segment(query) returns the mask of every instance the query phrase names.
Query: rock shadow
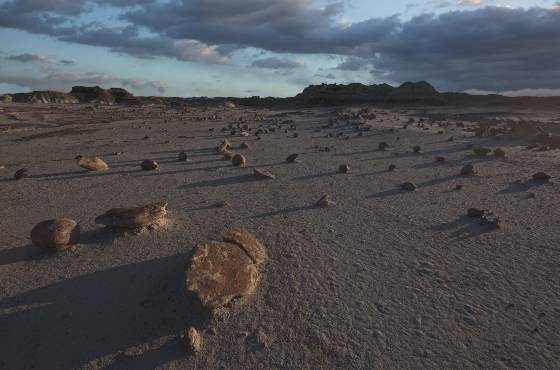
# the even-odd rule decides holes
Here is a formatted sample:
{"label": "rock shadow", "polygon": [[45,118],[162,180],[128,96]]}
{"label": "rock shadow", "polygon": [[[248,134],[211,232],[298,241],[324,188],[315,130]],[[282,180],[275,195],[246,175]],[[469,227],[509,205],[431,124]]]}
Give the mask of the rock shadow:
{"label": "rock shadow", "polygon": [[27,369],[31,368],[54,369],[81,368],[93,363],[112,362],[112,367],[132,358],[149,360],[149,365],[144,361],[138,361],[142,368],[151,368],[185,356],[185,351],[181,344],[180,335],[185,328],[194,327],[198,329],[204,328],[212,317],[211,313],[199,306],[197,301],[185,293],[184,280],[185,255],[181,254],[169,257],[121,266],[77,277],[35,289],[4,299],[0,308],[0,324],[3,333],[0,339],[3,354],[0,360],[0,367],[7,369]]}

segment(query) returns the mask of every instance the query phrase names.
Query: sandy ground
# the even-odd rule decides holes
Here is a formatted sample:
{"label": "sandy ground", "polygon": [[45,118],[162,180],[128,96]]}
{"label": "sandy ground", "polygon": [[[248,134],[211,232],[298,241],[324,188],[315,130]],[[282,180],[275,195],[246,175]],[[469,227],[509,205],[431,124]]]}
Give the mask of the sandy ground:
{"label": "sandy ground", "polygon": [[[173,108],[150,107],[139,109],[108,107],[90,110],[85,106],[3,105],[0,114],[0,205],[0,369],[61,369],[84,368],[138,369],[334,369],[421,369],[545,369],[560,368],[560,236],[559,151],[526,151],[524,140],[504,137],[478,138],[452,125],[439,134],[440,127],[399,129],[425,109],[378,108],[372,129],[360,137],[345,121],[324,129],[335,109],[308,109],[285,111],[232,109],[193,109],[179,115]],[[185,294],[185,266],[189,252],[198,242],[217,238],[230,225],[246,227],[265,243],[270,256],[256,294],[213,316],[197,308]],[[139,205],[167,199],[172,216],[168,229],[118,237],[92,221],[109,208]],[[29,232],[38,221],[65,216],[81,222],[84,242],[72,250],[55,255],[41,255],[30,245]],[[230,137],[219,130],[243,116],[251,127],[271,127],[273,121],[294,120],[299,137],[281,130],[255,138]],[[521,117],[560,123],[558,112],[496,112],[503,109],[438,109],[445,114],[470,113],[446,121],[457,122],[462,118]],[[225,136],[249,161],[247,168],[236,168],[213,151]],[[489,208],[502,217],[502,228],[495,230],[465,216],[469,207]],[[101,155],[112,167],[107,173],[87,173],[76,165],[75,155]],[[187,355],[180,334],[192,325],[203,332],[203,350],[195,355]],[[478,158],[466,147],[471,143],[506,149],[507,158]],[[539,170],[553,175],[552,183],[518,185]],[[257,180],[251,175],[255,165],[277,174],[277,180]],[[326,192],[338,203],[332,208],[316,208],[313,203]],[[162,167],[153,173],[139,170],[142,159],[156,159]],[[457,176],[461,166],[472,162],[480,175],[470,178]],[[29,178],[14,182],[13,173],[21,167],[29,168]],[[398,189],[404,180],[416,183],[419,190],[409,193]],[[300,153],[300,163],[287,164],[284,159],[291,153]],[[192,161],[178,162],[175,155],[184,149]],[[349,174],[335,173],[342,162],[351,166]],[[382,140],[392,145],[388,151],[376,150]],[[423,147],[420,155],[410,152],[414,144]],[[433,161],[438,154],[447,157],[443,164]],[[390,162],[398,165],[395,172],[385,171]],[[214,206],[221,200],[231,204],[228,208]],[[336,148],[327,153],[316,146]],[[237,148],[245,140],[250,149]],[[266,118],[255,120],[255,111]]]}

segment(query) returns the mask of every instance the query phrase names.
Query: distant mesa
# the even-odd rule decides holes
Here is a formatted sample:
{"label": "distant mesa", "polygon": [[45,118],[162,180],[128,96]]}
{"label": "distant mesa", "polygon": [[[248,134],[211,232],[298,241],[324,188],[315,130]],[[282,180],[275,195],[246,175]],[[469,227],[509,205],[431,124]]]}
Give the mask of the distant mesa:
{"label": "distant mesa", "polygon": [[35,91],[28,93],[5,94],[0,96],[0,103],[46,103],[69,104],[73,103],[98,104],[144,105],[195,106],[230,108],[244,106],[256,107],[279,106],[334,106],[352,104],[372,104],[376,103],[469,106],[497,105],[512,106],[556,105],[560,104],[560,97],[510,97],[498,95],[470,95],[466,93],[444,92],[439,92],[429,83],[425,81],[418,82],[406,82],[395,88],[388,84],[366,85],[359,83],[343,84],[325,84],[308,86],[299,94],[294,97],[282,98],[253,96],[248,98],[222,97],[211,98],[203,97],[182,98],[178,97],[147,97],[135,96],[123,88],[114,88],[104,89],[98,86],[74,86],[69,93],[53,91]]}
{"label": "distant mesa", "polygon": [[124,89],[120,88],[116,88],[104,89],[98,86],[91,87],[81,86],[74,86],[69,93],[65,93],[54,91],[35,91],[28,93],[18,93],[9,95],[5,95],[1,98],[4,102],[31,103],[35,104],[44,103],[71,104],[82,103],[109,104],[142,104],[141,99]]}
{"label": "distant mesa", "polygon": [[306,105],[335,105],[378,102],[391,102],[396,103],[421,101],[435,103],[443,103],[443,99],[438,91],[426,81],[416,82],[417,83],[407,82],[396,88],[387,84],[371,85],[365,85],[358,83],[354,83],[346,85],[330,84],[312,85],[304,89],[302,93],[298,94],[295,98],[297,101]]}

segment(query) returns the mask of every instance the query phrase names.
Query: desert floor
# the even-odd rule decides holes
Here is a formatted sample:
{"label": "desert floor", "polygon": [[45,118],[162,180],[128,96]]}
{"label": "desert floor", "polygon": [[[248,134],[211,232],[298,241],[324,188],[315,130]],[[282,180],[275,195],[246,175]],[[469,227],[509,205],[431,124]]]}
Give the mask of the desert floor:
{"label": "desert floor", "polygon": [[[560,126],[560,112],[495,108],[369,107],[376,115],[362,136],[344,120],[336,120],[335,110],[355,111],[363,107],[278,110],[254,109],[143,107],[2,104],[0,109],[0,217],[0,369],[153,369],[258,369],[373,369],[453,369],[560,368],[560,163],[560,151],[528,151],[525,138],[502,136],[477,138],[467,128],[491,117],[533,119]],[[217,238],[230,225],[244,226],[265,243],[269,257],[256,294],[214,314],[197,309],[185,292],[185,268],[189,253],[198,242]],[[168,200],[172,218],[167,228],[120,237],[92,221],[109,208],[140,205],[161,200]],[[82,223],[82,243],[65,253],[43,254],[30,245],[29,232],[37,222],[58,217],[70,217]],[[214,151],[225,137],[249,160],[247,168],[237,168]],[[254,128],[272,128],[287,120],[294,120],[271,133],[241,137],[221,132],[222,127],[240,122]],[[74,163],[77,154],[102,156],[112,168],[104,173],[86,172]],[[465,215],[469,207],[488,208],[500,216],[503,225],[497,230]],[[204,337],[201,353],[187,355],[181,335],[189,327],[197,327]],[[475,157],[468,144],[505,149],[506,158]],[[411,117],[420,118],[437,112],[439,124],[401,128]],[[256,166],[276,174],[276,180],[258,180],[251,173]],[[140,171],[140,161],[153,158],[161,164],[158,171]],[[554,176],[550,183],[540,184],[528,179],[539,170]],[[314,205],[323,194],[330,194],[337,205],[323,209]],[[460,167],[471,162],[479,173],[473,177],[459,177]],[[30,177],[13,181],[13,173],[24,166]],[[405,193],[399,185],[412,180],[419,189]],[[284,162],[290,153],[300,153],[298,164]],[[350,174],[336,173],[342,163],[350,165]],[[178,162],[178,152],[186,151],[191,161]],[[385,152],[377,149],[383,140],[391,146]],[[386,170],[390,162],[398,167],[393,173]],[[413,145],[421,145],[421,153],[412,153]],[[445,156],[446,162],[435,162],[435,156]],[[283,131],[294,123],[298,131]],[[454,123],[464,121],[467,131]],[[245,141],[251,148],[238,148]]]}

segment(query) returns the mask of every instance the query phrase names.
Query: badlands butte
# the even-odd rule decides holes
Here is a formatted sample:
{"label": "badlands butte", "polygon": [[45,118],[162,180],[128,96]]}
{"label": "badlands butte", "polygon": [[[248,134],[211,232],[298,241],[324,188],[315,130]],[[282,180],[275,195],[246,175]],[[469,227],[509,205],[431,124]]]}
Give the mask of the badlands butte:
{"label": "badlands butte", "polygon": [[557,180],[560,175],[560,98],[484,96],[438,92],[426,82],[399,85],[312,85],[293,98],[187,98],[137,97],[122,89],[75,87],[68,93],[49,91],[4,95],[0,104],[0,349],[0,368],[11,369],[483,369],[560,369],[560,198]]}

